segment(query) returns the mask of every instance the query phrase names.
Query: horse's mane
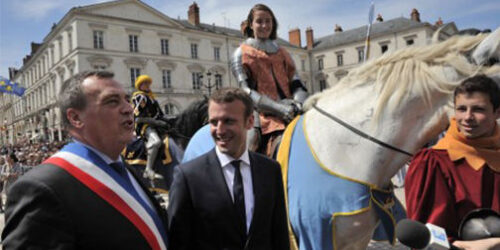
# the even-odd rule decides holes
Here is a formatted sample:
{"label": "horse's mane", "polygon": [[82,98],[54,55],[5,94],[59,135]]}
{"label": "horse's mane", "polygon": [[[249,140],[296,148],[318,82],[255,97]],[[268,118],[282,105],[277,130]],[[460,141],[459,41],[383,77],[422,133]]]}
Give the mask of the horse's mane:
{"label": "horse's mane", "polygon": [[[470,51],[486,37],[485,33],[474,36],[454,36],[440,43],[425,46],[405,48],[369,61],[361,66],[350,71],[348,75],[340,80],[338,84],[322,92],[312,96],[305,102],[305,110],[310,109],[321,97],[327,97],[336,92],[347,90],[354,87],[374,83],[379,96],[376,106],[374,116],[376,121],[385,107],[392,111],[410,91],[415,91],[422,96],[427,104],[431,106],[431,90],[437,90],[444,93],[452,93],[459,82],[448,81],[442,71],[431,70],[431,66],[452,66],[460,75],[471,76],[480,73],[500,72],[500,65],[489,68],[475,65],[469,62],[463,53]],[[386,107],[391,97],[396,97],[396,102],[390,102],[390,106]]]}

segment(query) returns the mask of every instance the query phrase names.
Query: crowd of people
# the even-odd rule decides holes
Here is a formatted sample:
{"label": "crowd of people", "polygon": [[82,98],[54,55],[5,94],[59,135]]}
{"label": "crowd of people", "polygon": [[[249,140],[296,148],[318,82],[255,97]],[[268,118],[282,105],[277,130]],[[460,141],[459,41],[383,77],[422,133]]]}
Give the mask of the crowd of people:
{"label": "crowd of people", "polygon": [[67,142],[56,141],[52,142],[37,142],[19,143],[12,145],[2,145],[0,149],[0,212],[3,212],[3,204],[5,201],[3,197],[6,196],[6,192],[10,185],[16,181],[20,177],[34,167],[40,164],[60,149]]}
{"label": "crowd of people", "polygon": [[0,149],[0,154],[5,157],[10,154],[14,154],[16,156],[18,163],[28,168],[38,165],[50,156],[59,150],[67,142],[63,141],[43,142],[29,142],[24,143],[17,143],[13,145],[3,145]]}
{"label": "crowd of people", "polygon": [[[289,230],[280,164],[266,156],[249,150],[254,135],[263,141],[255,147],[257,151],[271,155],[274,142],[291,119],[300,112],[301,104],[307,96],[307,91],[296,75],[295,67],[288,53],[276,44],[277,21],[272,11],[266,5],[256,4],[247,16],[244,33],[247,38],[233,56],[232,69],[242,88],[224,88],[217,91],[210,97],[208,110],[209,130],[213,143],[196,157],[175,167],[167,211],[163,209],[146,187],[124,162],[120,155],[124,147],[137,135],[146,137],[149,156],[158,154],[152,140],[159,140],[154,127],[155,119],[161,116],[150,88],[151,79],[142,78],[135,87],[139,90],[133,97],[133,106],[122,84],[116,81],[113,73],[104,71],[80,72],[64,83],[58,101],[62,122],[73,141],[66,144],[61,142],[16,145],[2,148],[7,172],[17,172],[16,181],[8,186],[9,201],[6,207],[6,223],[2,236],[4,249],[42,248],[95,249],[245,249],[290,249]],[[445,137],[434,147],[417,153],[409,168],[405,186],[409,217],[424,222],[431,222],[446,229],[451,240],[459,240],[458,224],[467,213],[477,208],[488,208],[496,212],[500,211],[499,128],[496,121],[500,116],[500,91],[492,80],[484,76],[466,79],[457,89],[454,96],[455,116]],[[467,249],[493,249],[500,246],[500,238],[486,241],[457,241],[455,245]],[[154,108],[153,112],[147,112],[149,106]],[[151,169],[153,163],[149,162],[146,167]],[[29,169],[22,178],[17,178]]]}

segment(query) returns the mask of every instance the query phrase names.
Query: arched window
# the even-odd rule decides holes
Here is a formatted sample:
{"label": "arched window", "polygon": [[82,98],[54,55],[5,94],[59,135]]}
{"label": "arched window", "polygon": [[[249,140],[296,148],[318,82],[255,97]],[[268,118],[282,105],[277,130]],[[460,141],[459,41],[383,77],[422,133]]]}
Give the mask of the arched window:
{"label": "arched window", "polygon": [[179,109],[175,105],[171,103],[167,103],[166,105],[165,103],[164,110],[166,115],[175,115],[179,114]]}

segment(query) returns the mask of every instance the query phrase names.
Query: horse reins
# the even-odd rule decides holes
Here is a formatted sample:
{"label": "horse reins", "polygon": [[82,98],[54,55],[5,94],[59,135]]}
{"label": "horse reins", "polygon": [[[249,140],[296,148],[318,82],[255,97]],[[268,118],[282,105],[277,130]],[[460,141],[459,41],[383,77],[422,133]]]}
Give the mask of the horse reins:
{"label": "horse reins", "polygon": [[316,106],[316,104],[313,104],[313,108],[323,115],[331,119],[346,128],[358,135],[375,143],[384,147],[395,151],[409,156],[413,156],[413,154],[384,142],[377,139],[352,126],[333,115]]}

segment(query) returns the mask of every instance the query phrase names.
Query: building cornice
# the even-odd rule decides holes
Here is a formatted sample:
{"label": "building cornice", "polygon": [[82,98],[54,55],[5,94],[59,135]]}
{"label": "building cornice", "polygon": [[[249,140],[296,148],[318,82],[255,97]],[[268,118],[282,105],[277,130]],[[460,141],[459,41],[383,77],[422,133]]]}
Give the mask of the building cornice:
{"label": "building cornice", "polygon": [[156,63],[158,67],[158,68],[163,69],[168,69],[175,70],[175,69],[177,66],[177,64],[171,60],[161,59],[162,60],[157,60]]}
{"label": "building cornice", "polygon": [[104,55],[96,54],[97,55],[92,55],[88,57],[87,56],[87,60],[90,64],[103,63],[108,67],[110,66],[113,61],[114,60],[110,57]]}
{"label": "building cornice", "polygon": [[123,61],[128,67],[135,66],[139,66],[143,68],[146,66],[147,60],[147,59],[139,57],[133,56],[134,57],[129,57],[124,59]]}
{"label": "building cornice", "polygon": [[189,71],[192,72],[204,72],[205,70],[205,66],[204,68],[201,64],[197,63],[192,63],[186,66]]}

